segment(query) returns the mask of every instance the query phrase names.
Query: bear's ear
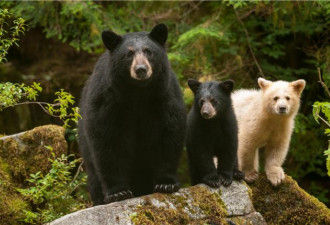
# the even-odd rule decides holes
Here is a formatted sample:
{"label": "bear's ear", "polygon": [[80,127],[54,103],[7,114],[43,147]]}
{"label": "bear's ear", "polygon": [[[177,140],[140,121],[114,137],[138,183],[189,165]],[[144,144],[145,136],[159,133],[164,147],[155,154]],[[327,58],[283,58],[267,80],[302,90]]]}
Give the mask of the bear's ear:
{"label": "bear's ear", "polygon": [[261,89],[265,89],[271,85],[272,83],[272,82],[263,78],[258,78],[258,83]]}
{"label": "bear's ear", "polygon": [[219,87],[220,85],[220,88],[224,90],[228,93],[230,93],[233,89],[234,85],[234,81],[232,80],[227,80],[223,82],[220,82]]}
{"label": "bear's ear", "polygon": [[122,38],[120,35],[118,35],[112,31],[103,31],[102,34],[102,39],[104,44],[106,48],[112,52],[118,45],[121,42]]}
{"label": "bear's ear", "polygon": [[195,94],[197,90],[200,86],[201,84],[202,83],[197,80],[193,79],[188,79],[188,85],[191,90],[192,90]]}
{"label": "bear's ear", "polygon": [[155,26],[150,33],[149,36],[156,41],[162,46],[165,46],[165,43],[167,39],[168,35],[168,29],[166,25],[164,24],[159,24]]}
{"label": "bear's ear", "polygon": [[294,81],[289,84],[293,87],[293,88],[295,92],[299,95],[300,95],[305,87],[306,83],[305,80],[301,79]]}

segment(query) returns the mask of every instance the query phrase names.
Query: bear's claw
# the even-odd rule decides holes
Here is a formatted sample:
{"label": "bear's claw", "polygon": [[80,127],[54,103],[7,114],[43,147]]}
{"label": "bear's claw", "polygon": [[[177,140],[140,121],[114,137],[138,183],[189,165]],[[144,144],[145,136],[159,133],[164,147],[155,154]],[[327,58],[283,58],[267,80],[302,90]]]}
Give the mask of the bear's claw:
{"label": "bear's claw", "polygon": [[220,180],[218,175],[214,175],[210,174],[212,175],[208,175],[202,179],[202,183],[203,183],[213,188],[219,188],[221,184]]}
{"label": "bear's claw", "polygon": [[245,177],[244,180],[248,183],[253,183],[258,177],[258,172],[256,171],[252,171],[254,172],[245,173]]}
{"label": "bear's claw", "polygon": [[104,200],[106,204],[113,202],[120,201],[127,199],[132,198],[134,197],[132,192],[129,190],[124,190],[126,191],[117,192],[119,193],[109,194],[105,196],[105,200]]}
{"label": "bear's claw", "polygon": [[204,183],[213,188],[219,188],[221,183],[220,181],[215,182],[217,181],[208,181]]}
{"label": "bear's claw", "polygon": [[220,176],[220,181],[223,186],[227,187],[231,185],[232,181],[232,179],[229,179],[222,176]]}
{"label": "bear's claw", "polygon": [[154,192],[167,193],[172,193],[178,191],[180,188],[178,184],[156,184],[154,188]]}
{"label": "bear's claw", "polygon": [[233,174],[233,178],[236,180],[243,180],[245,177],[245,173],[241,171],[237,170],[235,170]]}

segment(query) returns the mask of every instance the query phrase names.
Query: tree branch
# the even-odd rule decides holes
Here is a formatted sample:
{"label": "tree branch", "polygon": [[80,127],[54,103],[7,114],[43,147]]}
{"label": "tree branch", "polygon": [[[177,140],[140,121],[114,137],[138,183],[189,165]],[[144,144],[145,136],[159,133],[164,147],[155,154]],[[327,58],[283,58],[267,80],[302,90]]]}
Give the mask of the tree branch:
{"label": "tree branch", "polygon": [[16,104],[9,106],[3,108],[3,109],[16,106],[21,105],[32,104],[36,104],[40,106],[44,112],[53,117],[59,118],[61,117],[53,114],[50,114],[48,110],[42,105],[60,106],[59,105],[61,104],[59,103],[52,104],[45,102],[31,102],[27,101],[27,102],[16,103]]}
{"label": "tree branch", "polygon": [[330,92],[328,88],[324,82],[322,80],[321,72],[320,67],[317,68],[318,72],[319,82],[325,90],[329,97],[330,97]]}
{"label": "tree branch", "polygon": [[319,115],[317,115],[320,120],[322,120],[330,129],[330,124],[323,118]]}
{"label": "tree branch", "polygon": [[265,78],[264,74],[253,51],[250,43],[250,39],[249,34],[239,15],[235,8],[233,8],[236,16],[244,31],[247,39],[248,46],[250,50],[252,56],[259,71],[259,72],[263,78]]}

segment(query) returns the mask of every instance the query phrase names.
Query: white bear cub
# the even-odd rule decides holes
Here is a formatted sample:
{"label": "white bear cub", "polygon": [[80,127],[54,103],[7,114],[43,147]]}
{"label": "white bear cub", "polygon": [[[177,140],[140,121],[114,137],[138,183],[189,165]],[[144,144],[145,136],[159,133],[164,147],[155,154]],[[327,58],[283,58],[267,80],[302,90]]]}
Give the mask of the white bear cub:
{"label": "white bear cub", "polygon": [[233,105],[238,122],[239,133],[238,160],[240,170],[245,173],[245,181],[252,182],[256,180],[258,176],[259,162],[258,149],[265,146],[265,169],[268,180],[275,186],[280,185],[285,176],[282,166],[288,151],[289,146],[294,125],[294,119],[298,111],[300,103],[300,97],[306,83],[303,79],[291,82],[281,81],[272,82],[259,77],[258,82],[261,90],[238,90],[232,94]]}

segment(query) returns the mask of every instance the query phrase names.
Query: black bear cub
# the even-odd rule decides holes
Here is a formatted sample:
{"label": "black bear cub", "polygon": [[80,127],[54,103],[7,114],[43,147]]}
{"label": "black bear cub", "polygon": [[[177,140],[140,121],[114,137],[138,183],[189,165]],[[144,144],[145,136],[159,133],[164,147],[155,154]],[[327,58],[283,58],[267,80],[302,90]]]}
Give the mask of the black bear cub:
{"label": "black bear cub", "polygon": [[[232,80],[221,82],[212,81],[201,83],[198,80],[188,79],[188,85],[193,92],[195,97],[193,106],[188,116],[186,142],[188,154],[191,179],[192,185],[203,183],[215,188],[221,185],[228,186],[232,183],[233,178],[238,179],[244,179],[244,174],[237,169],[238,128],[236,119],[230,97],[234,84]],[[216,169],[214,161],[214,157],[218,157],[218,165]]]}
{"label": "black bear cub", "polygon": [[178,81],[169,64],[165,47],[168,34],[167,28],[163,23],[154,27],[151,32],[138,32],[119,35],[111,31],[103,31],[102,36],[103,42],[108,51],[100,57],[83,91],[80,106],[82,118],[79,122],[79,147],[84,160],[88,176],[88,188],[94,205],[99,205],[156,192],[164,192],[168,193],[177,191],[179,187],[176,173],[184,142],[186,119],[186,111]]}

